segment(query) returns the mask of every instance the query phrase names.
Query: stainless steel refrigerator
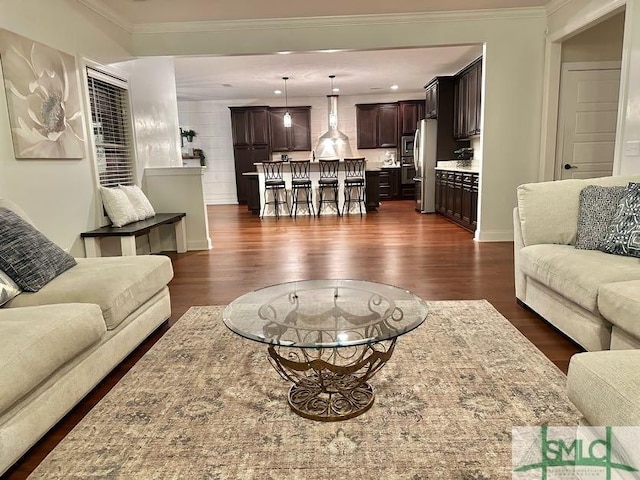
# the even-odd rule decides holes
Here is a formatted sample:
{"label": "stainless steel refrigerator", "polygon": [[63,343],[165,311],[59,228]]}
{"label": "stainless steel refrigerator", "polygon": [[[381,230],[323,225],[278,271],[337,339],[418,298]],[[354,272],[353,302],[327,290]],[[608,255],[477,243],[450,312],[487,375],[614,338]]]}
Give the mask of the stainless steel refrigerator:
{"label": "stainless steel refrigerator", "polygon": [[414,143],[414,161],[416,170],[415,183],[415,196],[416,202],[415,209],[422,213],[435,213],[435,177],[436,157],[437,119],[425,119],[418,122]]}

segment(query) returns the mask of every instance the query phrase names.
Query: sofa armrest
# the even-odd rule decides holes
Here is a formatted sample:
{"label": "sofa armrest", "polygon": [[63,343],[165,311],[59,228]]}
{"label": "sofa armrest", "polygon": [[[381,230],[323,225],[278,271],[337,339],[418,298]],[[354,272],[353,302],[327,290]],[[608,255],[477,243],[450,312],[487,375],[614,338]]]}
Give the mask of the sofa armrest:
{"label": "sofa armrest", "polygon": [[520,268],[520,250],[525,247],[524,243],[518,208],[516,207],[513,211],[514,233],[514,264],[515,286],[515,290],[516,298],[524,302],[526,298],[526,279]]}

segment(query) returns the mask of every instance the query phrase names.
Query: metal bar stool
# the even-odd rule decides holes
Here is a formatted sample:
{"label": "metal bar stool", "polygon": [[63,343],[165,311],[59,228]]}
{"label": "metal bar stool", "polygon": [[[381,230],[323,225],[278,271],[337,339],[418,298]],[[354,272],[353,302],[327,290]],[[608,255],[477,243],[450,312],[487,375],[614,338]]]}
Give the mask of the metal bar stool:
{"label": "metal bar stool", "polygon": [[365,169],[366,161],[364,157],[359,158],[344,158],[345,168],[344,193],[343,216],[345,211],[349,214],[352,201],[357,201],[359,207],[360,217],[363,213],[362,206],[365,201]]}
{"label": "metal bar stool", "polygon": [[[318,216],[321,216],[322,205],[325,203],[331,203],[335,204],[336,211],[339,216],[341,215],[339,207],[339,200],[338,196],[339,188],[338,172],[339,168],[339,159],[319,159],[320,176],[318,186],[319,191]],[[325,198],[325,190],[329,189],[333,191],[333,198]]]}
{"label": "metal bar stool", "polygon": [[[290,214],[290,210],[286,196],[286,186],[282,172],[282,166],[283,162],[281,160],[264,162],[263,165],[265,180],[264,204],[262,210],[261,217],[264,217],[267,204],[273,204],[274,206],[276,218],[279,218],[279,206],[285,204]],[[269,191],[272,196],[272,201],[267,201]],[[283,202],[280,195],[285,193]]]}
{"label": "metal bar stool", "polygon": [[292,204],[291,202],[290,216],[297,216],[297,211],[299,200],[299,195],[300,191],[304,191],[305,197],[305,203],[308,209],[309,213],[315,216],[315,210],[313,206],[312,195],[312,183],[310,179],[310,160],[290,160],[290,167],[292,176],[291,195]]}

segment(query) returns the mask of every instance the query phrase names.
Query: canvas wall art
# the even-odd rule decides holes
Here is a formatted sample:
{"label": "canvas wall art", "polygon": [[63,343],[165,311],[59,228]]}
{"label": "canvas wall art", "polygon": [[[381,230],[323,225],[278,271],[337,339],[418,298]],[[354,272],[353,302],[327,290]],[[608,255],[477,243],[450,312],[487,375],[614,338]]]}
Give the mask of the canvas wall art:
{"label": "canvas wall art", "polygon": [[14,149],[16,159],[63,159],[81,158],[85,157],[84,136],[79,88],[74,57],[4,29],[0,29],[0,56]]}

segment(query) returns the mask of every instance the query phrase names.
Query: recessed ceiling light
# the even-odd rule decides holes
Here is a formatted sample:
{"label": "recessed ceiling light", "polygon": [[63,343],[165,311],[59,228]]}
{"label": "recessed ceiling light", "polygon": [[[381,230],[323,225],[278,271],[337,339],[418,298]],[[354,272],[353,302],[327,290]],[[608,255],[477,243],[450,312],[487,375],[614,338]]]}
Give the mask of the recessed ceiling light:
{"label": "recessed ceiling light", "polygon": [[289,51],[278,51],[277,54],[284,55],[290,54],[293,52]]}
{"label": "recessed ceiling light", "polygon": [[397,85],[393,85],[389,88],[392,90],[396,90],[400,87]]}
{"label": "recessed ceiling light", "polygon": [[282,91],[280,90],[274,90],[274,94],[278,95],[282,94]]}
{"label": "recessed ceiling light", "polygon": [[339,49],[325,49],[323,50],[318,50],[319,53],[334,53],[342,51]]}
{"label": "recessed ceiling light", "polygon": [[331,90],[334,92],[338,92],[341,90],[337,87],[335,87]]}

